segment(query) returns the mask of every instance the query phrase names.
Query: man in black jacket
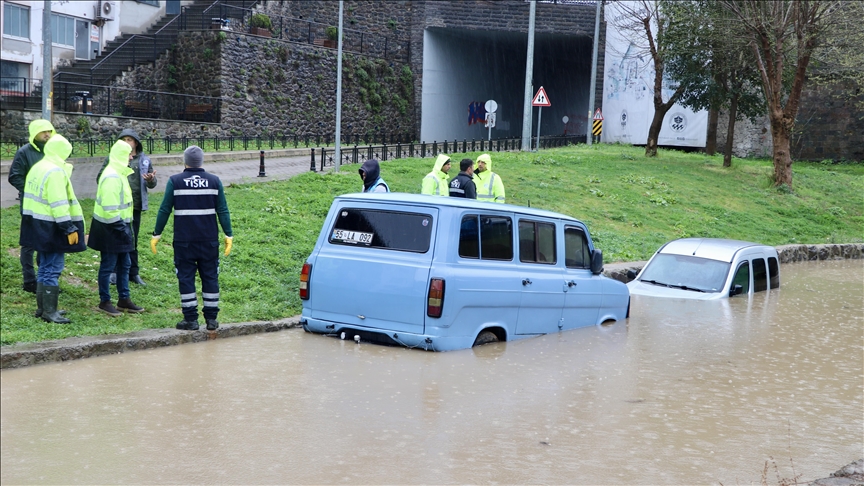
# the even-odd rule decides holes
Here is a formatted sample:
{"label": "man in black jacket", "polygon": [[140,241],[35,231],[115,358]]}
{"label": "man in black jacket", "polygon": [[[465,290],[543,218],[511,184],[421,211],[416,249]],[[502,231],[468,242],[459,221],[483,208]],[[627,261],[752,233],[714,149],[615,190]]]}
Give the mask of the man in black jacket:
{"label": "man in black jacket", "polygon": [[465,158],[460,163],[460,173],[450,182],[449,193],[450,197],[458,197],[476,199],[476,187],[472,177],[473,171],[473,160]]}
{"label": "man in black jacket", "polygon": [[[42,119],[36,119],[29,124],[29,143],[22,146],[16,153],[10,168],[8,179],[9,183],[18,190],[22,209],[23,207],[23,194],[27,175],[32,167],[44,157],[44,146],[48,139],[56,133],[50,121]],[[20,251],[20,262],[22,266],[23,288],[26,292],[35,293],[37,285],[34,267],[34,251],[31,247],[21,246]]]}

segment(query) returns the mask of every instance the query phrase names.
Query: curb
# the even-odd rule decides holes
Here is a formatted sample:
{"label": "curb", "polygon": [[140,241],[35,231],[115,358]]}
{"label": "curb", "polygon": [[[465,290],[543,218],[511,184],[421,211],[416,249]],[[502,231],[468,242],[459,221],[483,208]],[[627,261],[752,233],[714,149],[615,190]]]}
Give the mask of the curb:
{"label": "curb", "polygon": [[300,320],[299,315],[275,321],[264,321],[221,325],[217,331],[207,331],[203,328],[197,331],[183,331],[172,329],[158,329],[138,331],[123,335],[115,335],[67,338],[59,340],[4,346],[0,355],[0,369],[10,369],[46,363],[72,360],[175,345],[208,341],[213,340],[269,332],[275,332],[298,327]]}

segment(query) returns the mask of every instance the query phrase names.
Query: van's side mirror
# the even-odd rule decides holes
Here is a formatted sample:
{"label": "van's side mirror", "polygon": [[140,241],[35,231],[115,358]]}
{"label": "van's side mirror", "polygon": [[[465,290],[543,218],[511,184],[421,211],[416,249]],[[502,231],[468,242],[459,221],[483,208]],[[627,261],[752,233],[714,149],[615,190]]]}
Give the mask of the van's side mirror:
{"label": "van's side mirror", "polygon": [[742,293],[743,289],[742,285],[733,285],[731,289],[730,288],[729,297],[733,296],[738,295]]}
{"label": "van's side mirror", "polygon": [[631,269],[628,269],[626,274],[629,282],[630,281],[635,280],[637,276],[637,273]]}
{"label": "van's side mirror", "polygon": [[603,271],[603,262],[602,251],[599,249],[594,249],[591,258],[591,265],[590,267],[592,274],[597,275],[601,274]]}

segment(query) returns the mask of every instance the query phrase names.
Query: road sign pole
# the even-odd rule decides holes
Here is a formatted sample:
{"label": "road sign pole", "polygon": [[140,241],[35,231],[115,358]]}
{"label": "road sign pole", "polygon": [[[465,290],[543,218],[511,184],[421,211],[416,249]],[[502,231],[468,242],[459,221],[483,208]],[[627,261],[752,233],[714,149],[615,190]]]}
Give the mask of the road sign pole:
{"label": "road sign pole", "polygon": [[540,130],[542,118],[542,106],[538,108],[538,119],[537,140],[537,149],[539,152],[540,146]]}

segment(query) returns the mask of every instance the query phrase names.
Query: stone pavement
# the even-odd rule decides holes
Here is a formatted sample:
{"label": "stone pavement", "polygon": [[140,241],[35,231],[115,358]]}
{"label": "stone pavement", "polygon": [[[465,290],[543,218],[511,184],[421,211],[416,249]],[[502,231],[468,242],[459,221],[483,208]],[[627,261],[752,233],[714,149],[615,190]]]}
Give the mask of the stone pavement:
{"label": "stone pavement", "polygon": [[[310,170],[310,149],[289,149],[281,150],[265,151],[265,169],[266,177],[258,177],[260,166],[260,151],[226,152],[205,154],[204,168],[219,177],[225,185],[233,183],[261,182],[287,179],[293,176]],[[70,159],[73,164],[72,185],[78,198],[96,198],[97,176],[105,158],[94,158]],[[164,192],[165,185],[169,176],[183,171],[182,154],[156,155],[151,156],[157,175],[158,185],[149,192]],[[17,191],[8,181],[9,163],[4,162],[0,171],[2,178],[0,182],[0,207],[5,208],[19,204]],[[320,160],[316,160],[316,164],[320,167]]]}

